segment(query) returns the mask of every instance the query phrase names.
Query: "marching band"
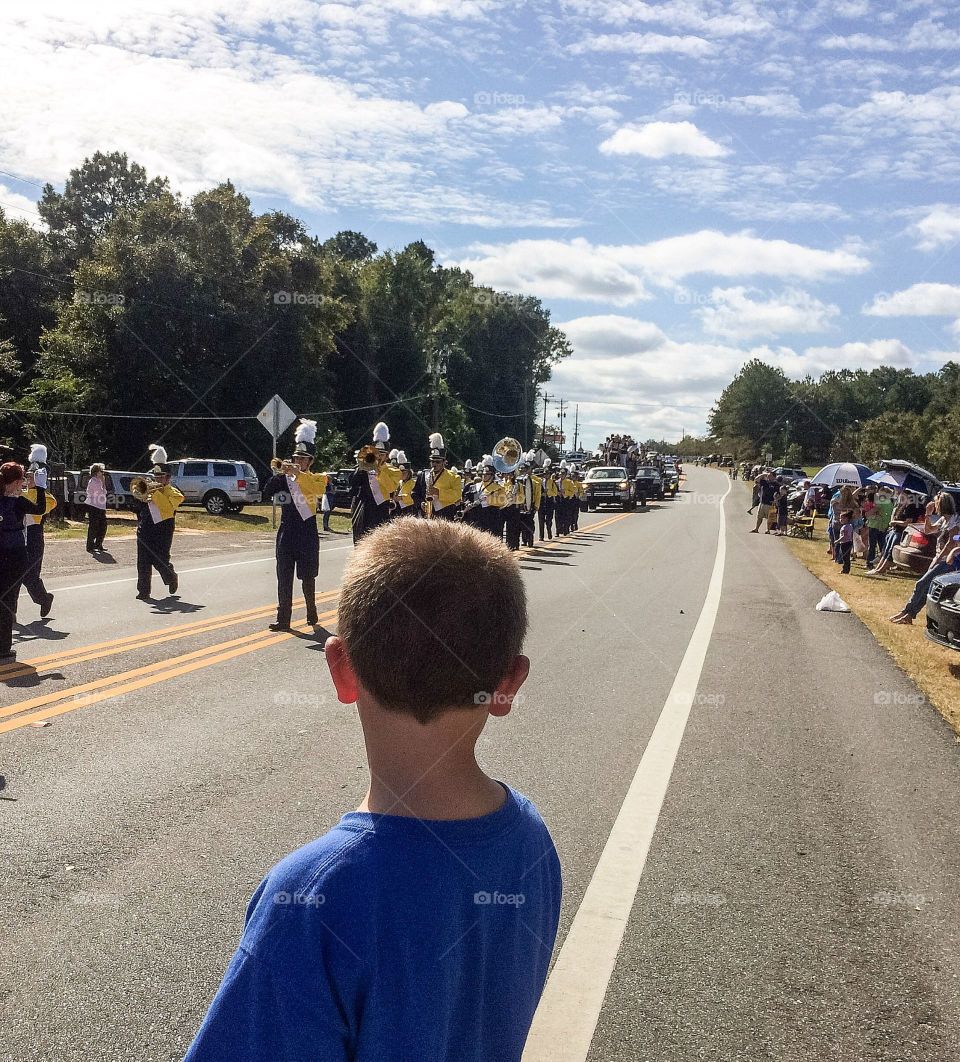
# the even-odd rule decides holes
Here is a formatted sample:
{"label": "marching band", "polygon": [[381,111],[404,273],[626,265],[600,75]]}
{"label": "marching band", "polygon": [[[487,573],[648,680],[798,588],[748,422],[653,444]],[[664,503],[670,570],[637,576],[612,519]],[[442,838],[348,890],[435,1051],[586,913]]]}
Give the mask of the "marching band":
{"label": "marching band", "polygon": [[[564,460],[555,467],[548,457],[540,464],[534,451],[525,452],[518,441],[507,436],[477,462],[465,460],[463,470],[448,466],[446,446],[441,432],[429,434],[429,466],[415,474],[405,451],[388,448],[391,432],[384,421],[375,425],[371,442],[356,452],[356,470],[351,474],[351,520],[354,543],[387,520],[418,518],[461,520],[505,541],[510,550],[534,546],[538,520],[540,542],[576,531],[584,487],[577,472]],[[301,582],[308,624],[317,625],[316,582],[319,572],[319,534],[316,520],[328,486],[328,475],[311,471],[316,451],[317,422],[301,418],[295,432],[294,446],[287,460],[275,458],[261,498],[281,506],[276,542],[277,614],[270,630],[290,631],[295,578]],[[55,597],[42,583],[44,517],[56,507],[56,499],[46,491],[47,449],[41,444],[31,445],[28,468],[11,460],[2,465],[0,504],[0,660],[13,658],[12,633],[21,585],[47,617]],[[180,583],[171,558],[177,511],[185,496],[171,483],[165,447],[150,445],[151,474],[134,478],[129,485],[137,520],[137,600],[151,600],[152,573],[155,569],[172,596]],[[87,499],[90,518],[86,551],[102,554],[107,519],[103,464],[91,465]]]}

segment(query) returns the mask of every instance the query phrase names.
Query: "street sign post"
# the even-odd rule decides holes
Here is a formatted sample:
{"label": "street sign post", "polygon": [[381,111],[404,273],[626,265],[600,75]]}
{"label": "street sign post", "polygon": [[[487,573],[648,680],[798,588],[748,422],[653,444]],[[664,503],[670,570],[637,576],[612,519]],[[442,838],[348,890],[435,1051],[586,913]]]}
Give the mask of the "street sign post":
{"label": "street sign post", "polygon": [[[279,436],[297,419],[297,415],[290,408],[280,396],[275,394],[257,415],[258,420],[272,436],[272,457],[276,459]],[[271,522],[272,528],[276,529],[276,504],[272,501],[272,513]]]}

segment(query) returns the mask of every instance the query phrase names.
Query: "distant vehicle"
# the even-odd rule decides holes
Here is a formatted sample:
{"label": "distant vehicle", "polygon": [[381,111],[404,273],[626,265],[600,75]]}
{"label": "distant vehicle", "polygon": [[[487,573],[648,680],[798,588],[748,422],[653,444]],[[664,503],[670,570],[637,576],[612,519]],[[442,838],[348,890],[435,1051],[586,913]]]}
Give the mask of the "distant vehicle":
{"label": "distant vehicle", "polygon": [[937,643],[950,648],[960,650],[960,572],[951,572],[937,577],[932,582],[928,593],[926,610],[926,636]]}
{"label": "distant vehicle", "polygon": [[660,500],[664,498],[663,487],[663,479],[659,469],[653,465],[645,465],[638,467],[634,480],[634,498],[642,507],[646,505],[647,500],[653,498]]}
{"label": "distant vehicle", "polygon": [[342,468],[334,472],[328,472],[327,476],[332,478],[332,488],[331,509],[339,509],[350,511],[352,506],[352,491],[350,485],[350,477],[356,469],[352,468],[346,469]]}
{"label": "distant vehicle", "polygon": [[258,503],[261,498],[258,479],[255,471],[251,465],[242,461],[188,458],[167,463],[172,484],[184,494],[184,504],[202,505],[211,515],[220,515],[228,511],[242,511],[245,505]]}
{"label": "distant vehicle", "polygon": [[679,489],[679,472],[676,465],[670,461],[664,461],[662,476],[663,493],[672,497],[676,495]]}
{"label": "distant vehicle", "polygon": [[791,482],[797,482],[809,478],[802,468],[779,466],[773,469],[775,475]]}
{"label": "distant vehicle", "polygon": [[626,511],[634,507],[633,493],[631,484],[625,477],[625,469],[615,466],[601,466],[589,470],[584,481],[585,495],[583,503],[587,511],[593,511],[601,505],[617,505]]}
{"label": "distant vehicle", "polygon": [[895,566],[909,572],[920,575],[926,572],[936,552],[936,536],[929,536],[924,533],[923,523],[913,523],[905,528],[898,543],[894,545],[892,552],[892,560]]}

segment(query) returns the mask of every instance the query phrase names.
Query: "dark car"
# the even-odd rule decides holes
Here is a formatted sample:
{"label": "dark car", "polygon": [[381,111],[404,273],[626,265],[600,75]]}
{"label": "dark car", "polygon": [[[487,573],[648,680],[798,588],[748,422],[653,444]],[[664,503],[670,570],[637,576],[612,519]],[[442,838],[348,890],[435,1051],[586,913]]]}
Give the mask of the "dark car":
{"label": "dark car", "polygon": [[626,470],[618,466],[603,466],[590,469],[584,479],[585,495],[580,507],[592,511],[601,505],[608,504],[616,505],[624,510],[628,510],[634,506],[632,487],[626,478]]}
{"label": "dark car", "polygon": [[658,468],[652,465],[646,465],[638,467],[634,480],[634,500],[644,507],[647,500],[653,498],[660,500],[664,497],[662,476]]}
{"label": "dark car", "polygon": [[338,509],[350,511],[352,503],[352,493],[350,485],[350,477],[356,469],[340,469],[335,472],[328,472],[327,474],[331,481],[332,492],[331,501],[331,510]]}
{"label": "dark car", "polygon": [[951,572],[937,577],[933,581],[928,592],[926,620],[926,636],[937,643],[960,651],[960,572]]}

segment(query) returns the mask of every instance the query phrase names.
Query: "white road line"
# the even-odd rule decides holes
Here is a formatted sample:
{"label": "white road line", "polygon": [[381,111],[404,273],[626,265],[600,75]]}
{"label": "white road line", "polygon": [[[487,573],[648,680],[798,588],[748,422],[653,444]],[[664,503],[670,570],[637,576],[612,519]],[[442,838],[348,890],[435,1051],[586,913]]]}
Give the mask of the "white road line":
{"label": "white road line", "polygon": [[733,486],[730,482],[719,503],[719,530],[714,566],[704,604],[671,689],[546,986],[523,1055],[523,1062],[584,1062],[588,1054],[672,774],[712,636],[720,602],[724,572],[726,539],[723,503]]}
{"label": "white road line", "polygon": [[[274,562],[275,558],[272,554],[265,557],[189,569],[179,570],[178,575],[189,574],[238,566],[268,562]],[[75,585],[63,587],[54,587],[56,594],[72,590],[85,589],[132,582],[136,582],[137,576],[132,576],[119,579],[101,581],[92,583]],[[321,554],[354,547],[347,545],[321,549]]]}

